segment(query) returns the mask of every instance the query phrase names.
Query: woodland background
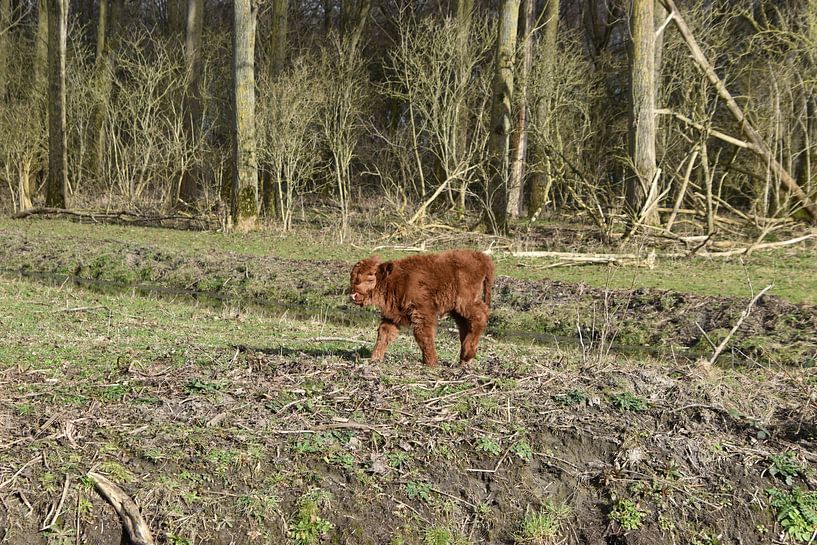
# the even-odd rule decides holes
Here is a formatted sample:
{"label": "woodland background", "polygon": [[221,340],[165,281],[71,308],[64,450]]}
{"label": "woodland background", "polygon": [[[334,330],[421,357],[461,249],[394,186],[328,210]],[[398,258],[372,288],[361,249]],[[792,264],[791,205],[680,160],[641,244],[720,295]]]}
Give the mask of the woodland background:
{"label": "woodland background", "polygon": [[0,202],[8,212],[37,213],[42,207],[140,215],[214,217],[225,227],[246,230],[265,225],[288,231],[313,206],[325,207],[347,233],[351,214],[366,202],[388,211],[397,225],[419,227],[436,222],[505,235],[523,220],[554,212],[582,215],[605,241],[640,230],[674,238],[710,236],[715,230],[761,238],[798,220],[815,220],[815,141],[817,137],[817,1],[729,1],[577,0],[460,0],[417,2],[394,0],[235,1],[187,0],[0,0]]}

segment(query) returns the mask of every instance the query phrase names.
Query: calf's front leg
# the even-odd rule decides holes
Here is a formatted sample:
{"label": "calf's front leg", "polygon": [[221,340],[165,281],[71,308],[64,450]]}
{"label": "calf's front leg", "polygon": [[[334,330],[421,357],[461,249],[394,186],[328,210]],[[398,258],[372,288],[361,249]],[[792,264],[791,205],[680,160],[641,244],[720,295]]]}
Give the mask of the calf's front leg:
{"label": "calf's front leg", "polygon": [[371,356],[371,361],[381,361],[389,344],[396,338],[399,332],[398,326],[389,320],[383,319],[382,318],[378,331],[377,339]]}

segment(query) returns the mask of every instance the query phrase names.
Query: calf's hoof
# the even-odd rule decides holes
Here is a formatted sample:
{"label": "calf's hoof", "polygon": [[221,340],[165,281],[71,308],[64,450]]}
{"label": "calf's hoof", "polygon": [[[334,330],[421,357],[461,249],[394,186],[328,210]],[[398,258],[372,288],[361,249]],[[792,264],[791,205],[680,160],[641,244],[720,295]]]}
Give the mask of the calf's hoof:
{"label": "calf's hoof", "polygon": [[473,358],[469,359],[461,359],[460,361],[460,365],[463,367],[469,366],[473,361]]}

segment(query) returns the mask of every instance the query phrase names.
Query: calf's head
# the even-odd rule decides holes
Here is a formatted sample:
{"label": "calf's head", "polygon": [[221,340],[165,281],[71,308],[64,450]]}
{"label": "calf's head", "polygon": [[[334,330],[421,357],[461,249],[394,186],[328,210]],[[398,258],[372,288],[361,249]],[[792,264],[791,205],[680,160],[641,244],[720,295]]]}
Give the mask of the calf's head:
{"label": "calf's head", "polygon": [[351,271],[350,284],[350,297],[352,302],[360,306],[366,305],[371,303],[372,295],[377,283],[377,272],[380,261],[379,256],[372,256],[372,257],[362,260],[355,264]]}

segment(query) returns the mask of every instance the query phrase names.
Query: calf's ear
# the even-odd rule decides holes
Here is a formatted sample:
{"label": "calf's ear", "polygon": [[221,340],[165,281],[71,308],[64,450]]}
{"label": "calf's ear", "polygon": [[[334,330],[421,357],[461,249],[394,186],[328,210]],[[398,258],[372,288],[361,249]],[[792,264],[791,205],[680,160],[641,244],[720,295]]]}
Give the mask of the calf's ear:
{"label": "calf's ear", "polygon": [[374,265],[378,265],[380,262],[381,264],[381,259],[379,255],[375,254],[369,258],[369,261]]}

